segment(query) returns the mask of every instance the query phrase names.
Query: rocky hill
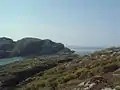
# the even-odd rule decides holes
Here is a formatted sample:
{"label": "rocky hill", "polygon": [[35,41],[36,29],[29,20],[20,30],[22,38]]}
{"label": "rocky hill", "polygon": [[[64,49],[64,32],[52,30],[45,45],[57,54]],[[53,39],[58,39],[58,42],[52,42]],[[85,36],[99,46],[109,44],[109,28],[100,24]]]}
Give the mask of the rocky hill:
{"label": "rocky hill", "polygon": [[70,55],[54,55],[34,57],[30,58],[30,57],[25,60],[18,62],[17,62],[3,66],[0,67],[0,78],[1,84],[0,82],[1,90],[120,90],[120,47],[113,47],[107,49],[95,52],[89,55],[81,56],[72,54]]}
{"label": "rocky hill", "polygon": [[0,38],[0,58],[12,57],[21,56],[41,55],[55,54],[61,51],[62,51],[61,54],[64,53],[71,53],[71,50],[66,48],[63,44],[59,43],[56,43],[48,39],[44,40],[43,40],[36,38],[24,38],[20,40],[16,41],[16,42],[11,39],[4,37],[2,38]]}
{"label": "rocky hill", "polygon": [[11,39],[9,38],[4,37],[0,38],[0,58],[9,57],[10,54],[12,50],[15,46],[15,42]]}

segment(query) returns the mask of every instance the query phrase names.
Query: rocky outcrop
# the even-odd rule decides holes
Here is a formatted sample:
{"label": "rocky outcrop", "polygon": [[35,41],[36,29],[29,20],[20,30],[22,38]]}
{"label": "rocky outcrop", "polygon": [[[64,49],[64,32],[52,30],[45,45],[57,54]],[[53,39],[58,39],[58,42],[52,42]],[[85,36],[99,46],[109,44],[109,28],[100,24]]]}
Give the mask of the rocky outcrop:
{"label": "rocky outcrop", "polygon": [[59,51],[64,49],[65,48],[63,44],[59,43],[52,42],[51,40],[47,39],[46,40],[42,40],[41,43],[41,50],[40,54],[52,54]]}
{"label": "rocky outcrop", "polygon": [[67,53],[66,52],[70,53],[71,51],[70,49],[66,48],[63,44],[54,42],[48,39],[43,40],[36,38],[24,38],[15,42],[11,39],[3,37],[4,38],[0,38],[0,58],[7,57],[23,56],[39,55],[42,55],[55,54],[59,52],[61,53],[59,54],[63,53]]}
{"label": "rocky outcrop", "polygon": [[36,54],[41,51],[41,40],[40,39],[32,38],[24,38],[22,39],[17,41],[15,46],[12,51],[11,56],[25,56],[29,55]]}
{"label": "rocky outcrop", "polygon": [[0,58],[8,57],[15,45],[15,42],[11,39],[5,37],[1,37],[3,38],[0,38]]}

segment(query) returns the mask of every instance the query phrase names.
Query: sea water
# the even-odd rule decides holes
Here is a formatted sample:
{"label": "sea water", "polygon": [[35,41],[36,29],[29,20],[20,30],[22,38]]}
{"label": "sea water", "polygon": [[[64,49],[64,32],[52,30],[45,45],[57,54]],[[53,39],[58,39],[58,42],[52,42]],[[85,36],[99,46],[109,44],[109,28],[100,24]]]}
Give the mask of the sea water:
{"label": "sea water", "polygon": [[8,58],[0,59],[0,65],[4,65],[15,62],[15,61],[19,61],[23,59],[22,57],[15,57],[11,58]]}

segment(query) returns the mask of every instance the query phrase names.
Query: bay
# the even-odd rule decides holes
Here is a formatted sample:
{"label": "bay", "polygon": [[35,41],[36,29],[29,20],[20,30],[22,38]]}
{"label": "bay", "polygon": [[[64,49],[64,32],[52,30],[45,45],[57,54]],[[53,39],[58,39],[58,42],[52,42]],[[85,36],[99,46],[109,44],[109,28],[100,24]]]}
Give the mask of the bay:
{"label": "bay", "polygon": [[8,58],[0,59],[0,65],[4,65],[18,61],[23,60],[23,58],[21,57],[14,57],[12,58]]}

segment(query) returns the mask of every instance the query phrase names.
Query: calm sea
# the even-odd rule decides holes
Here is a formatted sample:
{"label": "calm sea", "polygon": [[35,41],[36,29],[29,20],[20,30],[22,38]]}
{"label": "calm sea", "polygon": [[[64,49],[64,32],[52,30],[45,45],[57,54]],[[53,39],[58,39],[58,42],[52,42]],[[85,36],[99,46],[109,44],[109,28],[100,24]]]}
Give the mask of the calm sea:
{"label": "calm sea", "polygon": [[12,57],[14,58],[10,58],[0,59],[0,65],[4,65],[15,62],[15,61],[19,61],[24,59],[21,57]]}
{"label": "calm sea", "polygon": [[96,51],[100,51],[102,49],[97,48],[91,49],[87,49],[83,48],[85,49],[72,49],[75,50],[75,53],[80,55],[84,55],[92,53]]}

